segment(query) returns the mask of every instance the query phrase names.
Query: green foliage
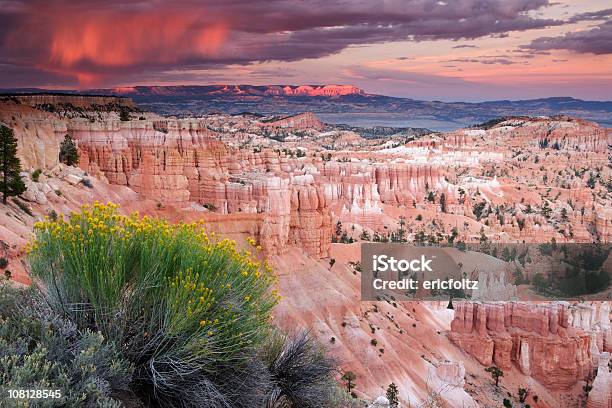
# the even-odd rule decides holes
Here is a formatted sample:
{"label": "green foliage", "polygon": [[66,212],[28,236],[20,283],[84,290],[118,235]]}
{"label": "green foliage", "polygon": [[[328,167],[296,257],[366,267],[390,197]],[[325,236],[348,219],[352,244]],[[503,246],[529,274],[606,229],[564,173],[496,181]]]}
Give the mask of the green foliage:
{"label": "green foliage", "polygon": [[397,408],[399,405],[399,392],[397,386],[393,383],[391,383],[388,387],[386,393],[386,397],[388,400],[391,408]]}
{"label": "green foliage", "polygon": [[33,216],[33,214],[28,204],[16,198],[14,198],[13,201],[18,208],[25,213],[30,216]]}
{"label": "green foliage", "polygon": [[523,403],[525,402],[528,395],[528,390],[524,388],[519,387],[518,391],[519,401],[519,402]]}
{"label": "green foliage", "polygon": [[451,234],[448,239],[448,243],[453,244],[455,240],[459,235],[459,232],[456,226],[452,228]]}
{"label": "green foliage", "polygon": [[538,246],[541,256],[561,260],[566,266],[565,273],[552,276],[548,282],[541,276],[535,276],[533,283],[538,291],[543,291],[548,287],[561,292],[562,296],[577,296],[599,292],[609,287],[611,278],[608,270],[604,267],[604,263],[609,256],[612,246],[605,244],[577,245],[560,245],[554,242],[541,244]]}
{"label": "green foliage", "polygon": [[57,212],[53,209],[51,209],[48,214],[49,219],[53,221],[57,221],[58,217],[58,216]]}
{"label": "green foliage", "polygon": [[361,234],[360,237],[361,240],[364,241],[370,241],[371,239],[371,237],[367,230],[364,229]]}
{"label": "green foliage", "polygon": [[540,273],[536,273],[533,278],[532,283],[534,286],[537,292],[543,292],[546,288],[548,284],[548,283],[545,277]]}
{"label": "green foliage", "polygon": [[455,247],[460,251],[465,252],[467,250],[467,246],[465,242],[461,241],[457,241],[459,242],[456,242]]}
{"label": "green foliage", "polygon": [[79,159],[79,156],[77,148],[72,138],[66,133],[65,137],[60,146],[59,159],[60,162],[70,166],[73,166],[77,164]]}
{"label": "green foliage", "polygon": [[568,213],[566,208],[564,206],[561,211],[561,218],[563,221],[567,221],[568,219]]}
{"label": "green foliage", "polygon": [[545,201],[541,209],[541,213],[546,219],[550,218],[552,211],[552,209],[548,201]]}
{"label": "green foliage", "polygon": [[[74,322],[80,330],[89,329],[103,333],[134,366],[140,392],[155,396],[162,406],[190,406],[195,398],[209,401],[211,407],[223,407],[221,400],[246,398],[250,393],[238,384],[239,373],[245,371],[256,350],[269,336],[270,313],[278,298],[271,290],[273,279],[269,266],[253,261],[247,250],[239,252],[229,240],[218,241],[210,238],[197,224],[170,224],[134,214],[128,217],[119,215],[114,204],[102,205],[96,203],[93,208],[85,207],[81,214],[72,214],[68,220],[49,221],[35,224],[36,239],[29,256],[32,273],[46,288],[46,300],[55,312]],[[243,381],[245,388],[253,385]]]}
{"label": "green foliage", "polygon": [[348,392],[351,393],[353,388],[355,387],[354,381],[355,381],[357,377],[355,373],[351,371],[346,371],[341,378],[344,382],[345,381]]}
{"label": "green foliage", "polygon": [[333,392],[336,387],[333,377],[334,371],[334,362],[326,356],[323,349],[315,343],[307,332],[302,332],[293,337],[279,334],[273,335],[267,345],[262,350],[262,359],[268,369],[270,381],[270,389],[267,393],[266,407],[301,407],[306,408],[333,407]]}
{"label": "green foliage", "polygon": [[479,221],[484,214],[483,213],[486,206],[486,203],[487,202],[484,201],[474,204],[472,211],[478,221]]}
{"label": "green foliage", "polygon": [[0,269],[5,269],[8,265],[8,261],[6,257],[0,257]]}
{"label": "green foliage", "polygon": [[504,408],[512,408],[513,406],[510,400],[505,398],[503,400],[503,404]]}
{"label": "green foliage", "polygon": [[596,185],[596,180],[593,174],[594,173],[590,173],[589,177],[586,183],[587,187],[591,188],[589,189],[594,189]]}
{"label": "green foliage", "polygon": [[487,368],[486,367],[485,371],[491,374],[491,375],[495,382],[495,386],[498,387],[499,382],[499,378],[503,376],[504,374],[502,370],[498,367],[496,366],[491,366]]}
{"label": "green foliage", "polygon": [[2,125],[0,129],[0,191],[3,195],[2,200],[5,205],[7,201],[7,197],[12,196],[18,196],[23,193],[26,189],[25,185],[20,175],[21,167],[19,158],[17,156],[17,141],[14,136],[12,129]]}
{"label": "green foliage", "polygon": [[129,111],[126,109],[121,109],[119,113],[119,114],[120,121],[127,121],[131,120],[131,117]]}
{"label": "green foliage", "polygon": [[36,407],[53,407],[60,406],[69,408],[86,407],[121,407],[120,403],[111,396],[115,393],[125,390],[132,376],[132,367],[120,357],[113,344],[106,340],[103,335],[87,330],[79,331],[74,324],[53,312],[31,291],[10,289],[6,286],[0,286],[0,395],[5,396],[10,389],[60,390],[62,398],[37,400]]}
{"label": "green foliage", "polygon": [[36,169],[32,174],[31,176],[33,181],[38,183],[40,175],[42,172],[42,170],[40,169]]}
{"label": "green foliage", "polygon": [[435,203],[435,193],[433,191],[429,191],[426,198],[428,202]]}

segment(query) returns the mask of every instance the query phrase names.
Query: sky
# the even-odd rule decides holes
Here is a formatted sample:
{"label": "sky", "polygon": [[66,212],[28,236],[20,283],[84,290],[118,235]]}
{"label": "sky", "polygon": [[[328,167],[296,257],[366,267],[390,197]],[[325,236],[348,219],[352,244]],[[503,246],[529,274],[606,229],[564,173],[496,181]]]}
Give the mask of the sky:
{"label": "sky", "polygon": [[37,87],[56,89],[80,89],[142,85],[269,84],[352,84],[372,93],[426,100],[471,101],[567,96],[590,100],[612,100],[612,3],[608,0],[209,0],[141,1],[137,0],[0,0],[0,88]]}

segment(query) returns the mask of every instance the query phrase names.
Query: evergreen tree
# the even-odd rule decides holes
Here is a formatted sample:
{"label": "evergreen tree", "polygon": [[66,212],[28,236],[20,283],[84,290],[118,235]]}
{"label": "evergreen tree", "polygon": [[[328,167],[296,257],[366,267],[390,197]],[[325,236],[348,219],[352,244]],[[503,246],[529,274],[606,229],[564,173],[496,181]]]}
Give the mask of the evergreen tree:
{"label": "evergreen tree", "polygon": [[0,131],[0,190],[3,195],[2,200],[5,205],[7,201],[7,197],[12,196],[18,196],[26,190],[25,185],[19,174],[21,170],[20,165],[20,161],[17,155],[17,141],[13,135],[13,130],[5,126],[1,126]]}
{"label": "evergreen tree", "polygon": [[351,393],[352,390],[355,386],[354,381],[355,381],[357,377],[356,376],[352,371],[348,371],[343,375],[341,379],[345,381],[348,392]]}
{"label": "evergreen tree", "polygon": [[562,208],[561,213],[561,217],[563,221],[567,221],[568,219],[568,213],[566,208]]}
{"label": "evergreen tree", "polygon": [[442,212],[445,213],[447,212],[446,202],[446,198],[445,193],[442,193],[439,200]]}
{"label": "evergreen tree", "polygon": [[60,146],[60,150],[59,157],[60,162],[70,166],[76,165],[78,163],[79,157],[78,151],[76,146],[72,138],[67,134],[66,134],[64,139]]}
{"label": "evergreen tree", "polygon": [[492,366],[485,369],[486,372],[490,373],[495,382],[495,386],[498,387],[499,382],[499,378],[503,376],[504,374],[502,370],[498,367],[496,366]]}
{"label": "evergreen tree", "polygon": [[386,398],[388,399],[390,407],[395,408],[399,407],[399,397],[398,399],[399,392],[397,386],[393,383],[391,383],[388,388],[386,392]]}
{"label": "evergreen tree", "polygon": [[130,114],[128,110],[126,109],[121,109],[119,113],[120,121],[127,121],[131,120]]}
{"label": "evergreen tree", "polygon": [[528,390],[524,388],[519,387],[518,392],[519,398],[519,402],[524,403],[526,400],[528,394]]}

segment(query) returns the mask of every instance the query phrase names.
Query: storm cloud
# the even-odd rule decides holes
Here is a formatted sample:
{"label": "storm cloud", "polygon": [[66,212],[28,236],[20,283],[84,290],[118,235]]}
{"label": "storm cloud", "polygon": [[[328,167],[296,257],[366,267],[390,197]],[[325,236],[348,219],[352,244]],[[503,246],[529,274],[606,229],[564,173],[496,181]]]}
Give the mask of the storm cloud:
{"label": "storm cloud", "polygon": [[449,40],[474,39],[486,36],[502,36],[511,31],[520,31],[562,24],[559,20],[534,17],[534,11],[550,5],[548,0],[459,0],[447,3],[434,0],[393,0],[331,1],[265,0],[200,1],[190,0],[145,2],[141,1],[96,0],[72,1],[13,0],[0,2],[0,86],[23,86],[22,80],[36,78],[30,85],[75,83],[83,85],[116,83],[118,78],[152,77],[169,69],[174,71],[215,68],[236,64],[244,65],[264,61],[295,61],[332,55],[352,46],[400,41]]}
{"label": "storm cloud", "polygon": [[595,27],[584,31],[572,32],[556,37],[542,37],[534,40],[529,44],[522,47],[533,50],[566,50],[578,53],[590,53],[598,55],[608,54],[612,54],[612,21],[607,21]]}

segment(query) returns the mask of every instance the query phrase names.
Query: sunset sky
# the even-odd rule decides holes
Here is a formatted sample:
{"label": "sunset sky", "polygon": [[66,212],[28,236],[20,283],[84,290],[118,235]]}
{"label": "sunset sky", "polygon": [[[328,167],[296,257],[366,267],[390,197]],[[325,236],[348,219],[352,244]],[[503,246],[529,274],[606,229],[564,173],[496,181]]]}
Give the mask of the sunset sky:
{"label": "sunset sky", "polygon": [[367,92],[429,100],[465,100],[522,99],[552,96],[569,96],[594,100],[612,100],[612,8],[609,0],[359,0],[238,0],[118,1],[114,0],[50,1],[0,0],[0,87],[91,88],[137,85],[220,84],[354,84]]}

